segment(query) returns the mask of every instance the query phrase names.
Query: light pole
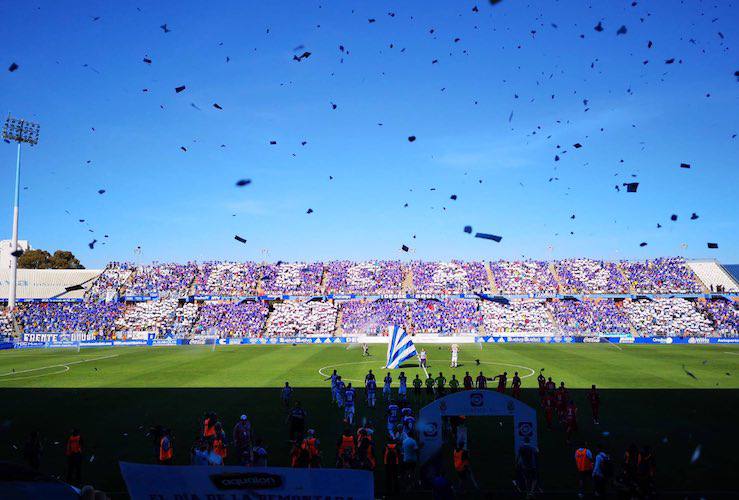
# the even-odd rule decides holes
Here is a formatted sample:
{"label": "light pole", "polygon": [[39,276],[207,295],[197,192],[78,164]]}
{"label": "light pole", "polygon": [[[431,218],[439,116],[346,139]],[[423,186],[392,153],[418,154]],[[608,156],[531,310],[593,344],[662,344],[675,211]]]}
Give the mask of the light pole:
{"label": "light pole", "polygon": [[20,255],[17,244],[18,239],[19,200],[20,178],[21,150],[22,143],[26,143],[32,146],[38,144],[40,125],[21,119],[14,118],[9,115],[3,127],[3,138],[9,141],[13,141],[17,142],[17,157],[15,181],[14,207],[11,251],[11,279],[9,296],[8,301],[8,310],[11,311],[15,308],[16,297],[17,277],[17,260]]}

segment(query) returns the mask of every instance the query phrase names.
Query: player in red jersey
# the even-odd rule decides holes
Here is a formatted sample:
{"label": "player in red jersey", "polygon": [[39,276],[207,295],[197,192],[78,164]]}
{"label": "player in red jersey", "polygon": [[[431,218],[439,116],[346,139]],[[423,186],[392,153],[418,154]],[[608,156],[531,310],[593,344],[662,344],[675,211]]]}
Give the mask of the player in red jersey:
{"label": "player in red jersey", "polygon": [[593,423],[597,425],[599,422],[599,417],[600,397],[599,393],[596,388],[596,384],[593,384],[587,396],[588,401],[589,400],[591,408]]}
{"label": "player in red jersey", "polygon": [[516,399],[520,399],[521,389],[521,383],[522,383],[521,379],[518,374],[518,372],[514,372],[514,375],[512,379],[512,396]]}
{"label": "player in red jersey", "polygon": [[552,426],[555,407],[555,403],[554,398],[551,394],[546,394],[542,400],[542,406],[545,412],[545,417],[547,424],[547,429],[551,430],[553,426]]}
{"label": "player in red jersey", "polygon": [[556,389],[556,385],[553,381],[551,377],[549,377],[545,385],[545,390],[546,388],[547,393],[552,394]]}
{"label": "player in red jersey", "polygon": [[543,399],[546,391],[546,380],[542,373],[540,372],[537,378],[538,386],[538,390],[540,399]]}
{"label": "player in red jersey", "polygon": [[556,391],[555,395],[555,399],[557,406],[557,410],[559,421],[562,423],[565,412],[569,398],[568,390],[567,390],[563,381],[562,381],[559,388]]}
{"label": "player in red jersey", "polygon": [[566,431],[567,439],[567,443],[569,444],[573,435],[577,432],[578,428],[577,423],[577,407],[574,402],[575,401],[570,400],[566,407],[565,414]]}
{"label": "player in red jersey", "polygon": [[506,386],[507,382],[507,372],[504,371],[503,373],[498,375],[494,376],[492,380],[498,380],[498,383],[496,391],[500,393],[505,393]]}
{"label": "player in red jersey", "polygon": [[486,389],[487,387],[487,381],[490,380],[494,380],[484,376],[482,370],[479,375],[476,379],[476,389]]}
{"label": "player in red jersey", "polygon": [[465,390],[472,390],[473,388],[473,378],[467,371],[463,380],[463,386]]}

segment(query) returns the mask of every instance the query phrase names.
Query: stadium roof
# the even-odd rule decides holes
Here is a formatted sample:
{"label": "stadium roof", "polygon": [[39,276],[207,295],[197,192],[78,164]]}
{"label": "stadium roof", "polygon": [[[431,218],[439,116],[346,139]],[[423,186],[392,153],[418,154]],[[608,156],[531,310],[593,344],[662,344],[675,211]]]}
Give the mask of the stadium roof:
{"label": "stadium roof", "polygon": [[[17,279],[17,299],[82,298],[92,282],[103,270],[49,270],[19,269]],[[7,299],[9,294],[10,276],[10,270],[0,270],[0,299]],[[64,289],[82,284],[83,289],[68,291]]]}

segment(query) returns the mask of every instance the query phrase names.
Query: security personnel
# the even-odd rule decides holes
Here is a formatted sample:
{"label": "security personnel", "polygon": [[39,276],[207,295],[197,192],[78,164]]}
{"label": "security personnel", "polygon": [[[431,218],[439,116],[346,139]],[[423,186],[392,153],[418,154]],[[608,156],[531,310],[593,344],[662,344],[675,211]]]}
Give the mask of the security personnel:
{"label": "security personnel", "polygon": [[345,428],[339,439],[337,452],[338,456],[338,460],[337,461],[340,467],[351,467],[356,450],[356,443],[352,432],[349,428]]}
{"label": "security personnel", "polygon": [[577,470],[578,480],[578,495],[581,499],[584,495],[585,483],[591,477],[593,468],[593,456],[591,451],[587,447],[587,442],[582,447],[578,448],[575,453],[575,462]]}
{"label": "security personnel", "polygon": [[65,453],[67,460],[67,480],[70,484],[74,481],[79,483],[81,480],[81,469],[82,457],[83,443],[78,429],[73,429],[72,432],[67,441]]}
{"label": "security personnel", "polygon": [[386,478],[386,494],[390,495],[399,493],[399,474],[400,454],[397,443],[391,440],[387,442],[385,446],[384,459]]}
{"label": "security personnel", "polygon": [[169,429],[164,429],[160,440],[159,449],[159,457],[158,457],[160,465],[171,465],[173,458],[173,447]]}
{"label": "security personnel", "polygon": [[460,484],[462,490],[464,490],[464,483],[469,481],[477,490],[478,486],[470,470],[470,462],[468,452],[463,447],[462,443],[456,443],[453,454],[453,458],[455,470],[457,472]]}
{"label": "security personnel", "polygon": [[319,450],[320,442],[315,436],[315,432],[312,428],[307,431],[307,437],[303,441],[301,446],[307,453],[308,457],[309,467],[320,467],[320,452]]}
{"label": "security personnel", "polygon": [[215,432],[213,442],[213,452],[220,456],[224,462],[228,454],[228,449],[225,440],[225,433],[222,428],[222,427],[219,421],[215,426]]}
{"label": "security personnel", "polygon": [[203,429],[203,437],[210,441],[215,437],[215,425],[217,421],[217,417],[216,417],[215,413],[209,413],[204,420]]}

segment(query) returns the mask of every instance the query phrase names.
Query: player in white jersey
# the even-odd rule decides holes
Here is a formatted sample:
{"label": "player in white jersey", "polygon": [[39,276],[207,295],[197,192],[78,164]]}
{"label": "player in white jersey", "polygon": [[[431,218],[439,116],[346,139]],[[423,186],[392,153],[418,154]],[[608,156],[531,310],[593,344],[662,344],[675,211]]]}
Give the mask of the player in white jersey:
{"label": "player in white jersey", "polygon": [[407,392],[407,378],[404,372],[401,372],[398,378],[399,383],[398,396],[401,401],[405,401]]}
{"label": "player in white jersey", "polygon": [[349,382],[344,393],[345,413],[345,420],[349,425],[353,425],[354,421],[355,405],[355,391],[352,386]]}
{"label": "player in white jersey", "polygon": [[457,368],[458,366],[458,356],[459,348],[458,344],[455,343],[451,345],[451,365],[449,365],[453,368]]}
{"label": "player in white jersey", "polygon": [[331,380],[331,388],[332,402],[336,402],[337,400],[336,391],[337,381],[339,377],[339,376],[336,369],[334,369],[332,374],[327,378],[324,380]]}
{"label": "player in white jersey", "polygon": [[383,392],[383,398],[386,402],[387,401],[392,397],[391,387],[392,379],[391,374],[388,372],[386,376],[383,381],[384,381]]}
{"label": "player in white jersey", "polygon": [[365,387],[365,391],[367,400],[367,404],[369,408],[374,408],[376,403],[376,391],[377,389],[376,380],[373,378],[367,380]]}

